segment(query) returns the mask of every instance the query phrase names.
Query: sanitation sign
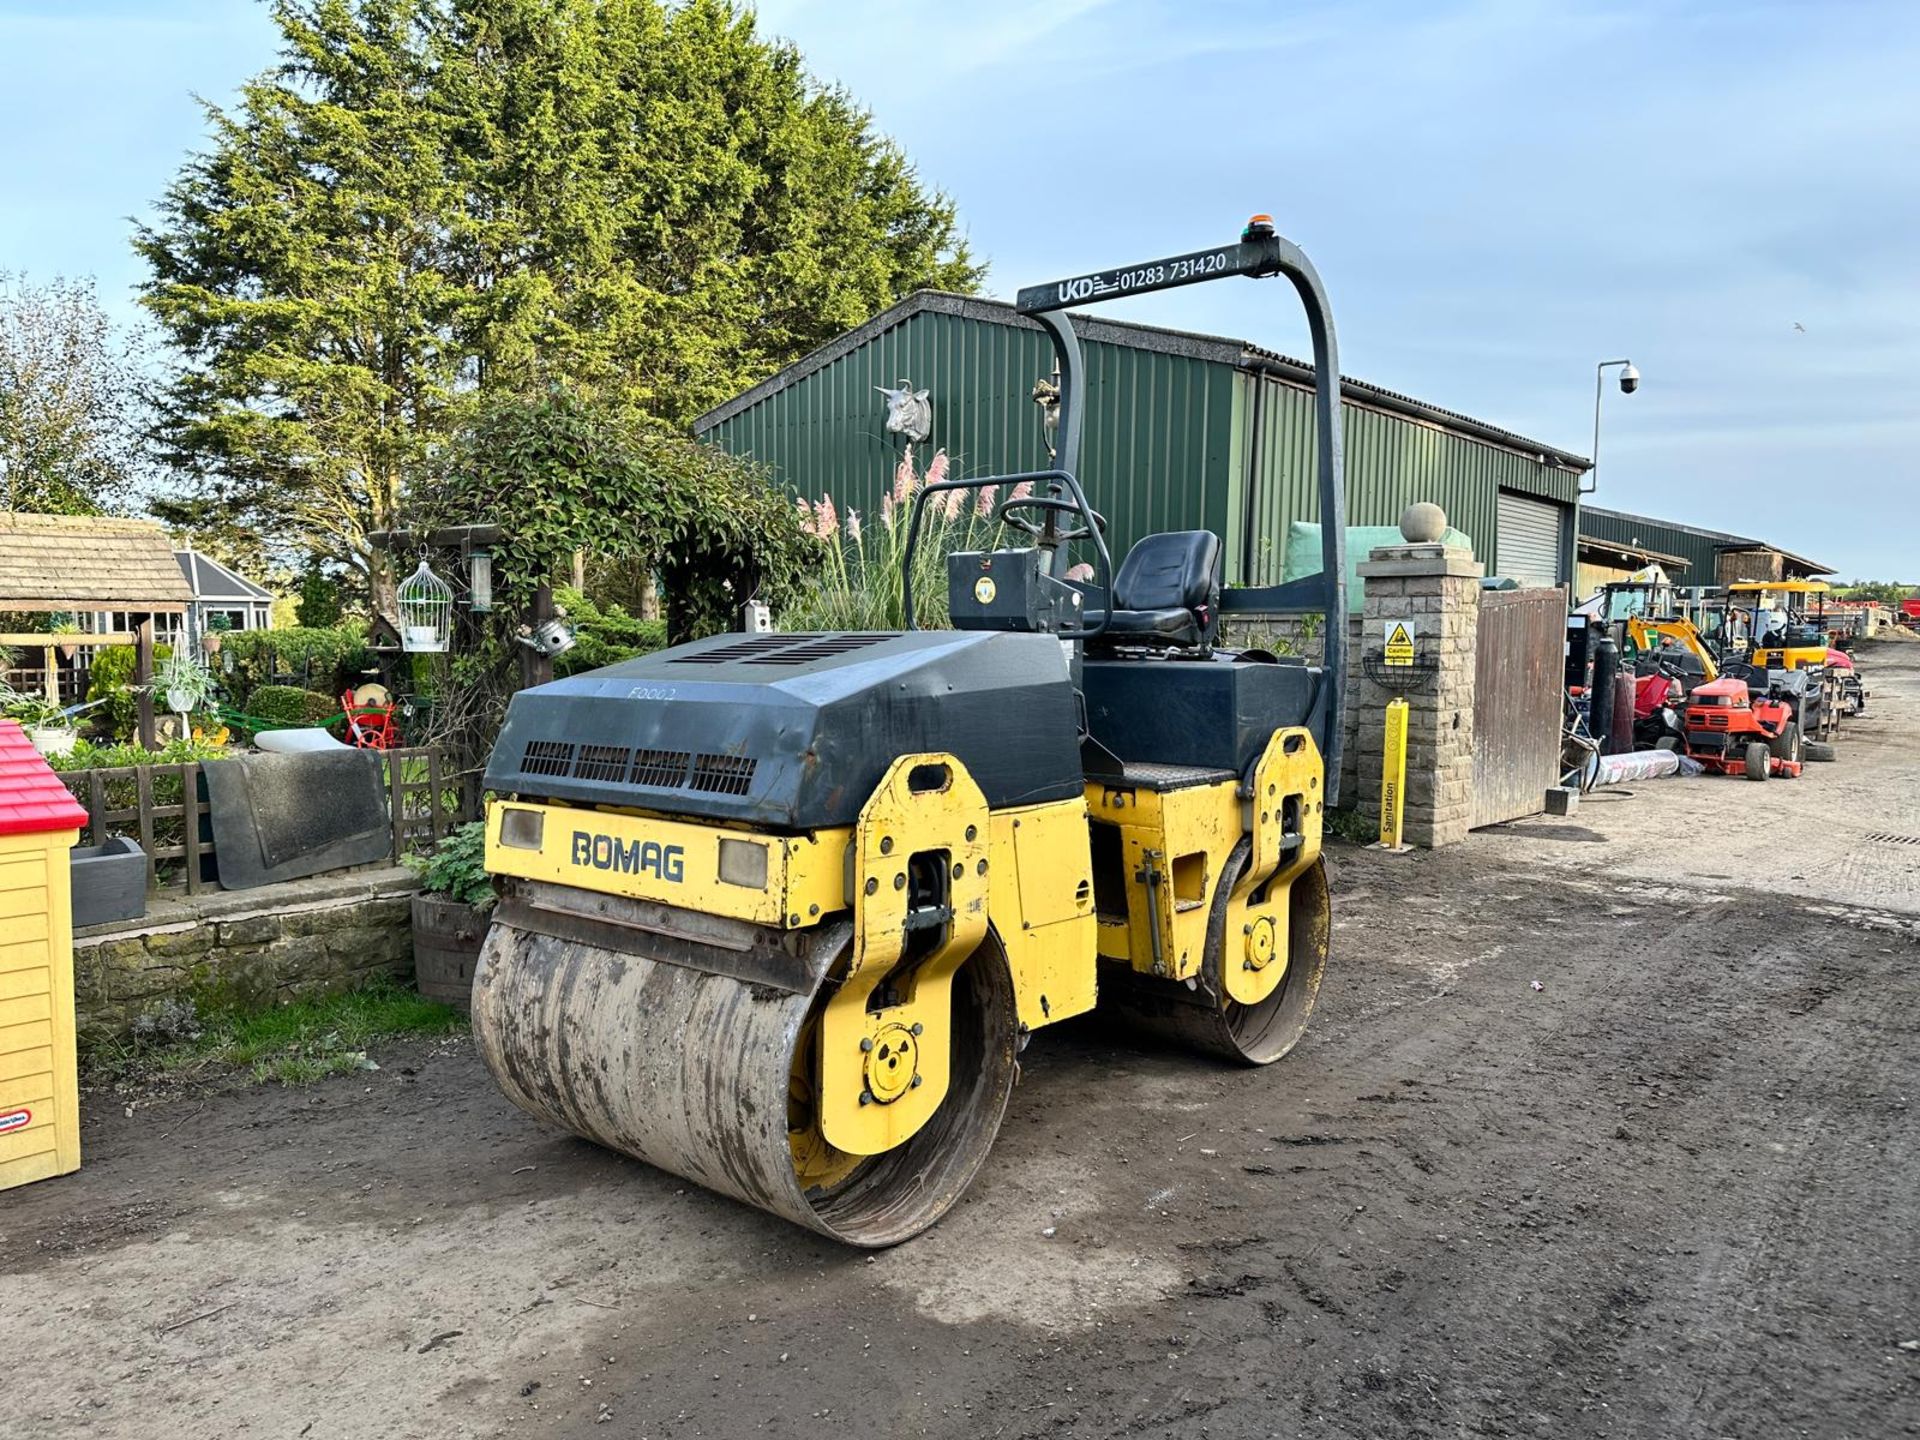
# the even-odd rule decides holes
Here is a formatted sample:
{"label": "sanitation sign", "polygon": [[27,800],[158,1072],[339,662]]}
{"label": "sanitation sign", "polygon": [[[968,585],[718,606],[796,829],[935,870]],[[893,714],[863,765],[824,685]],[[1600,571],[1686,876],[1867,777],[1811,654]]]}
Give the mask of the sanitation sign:
{"label": "sanitation sign", "polygon": [[1383,661],[1388,666],[1412,668],[1414,662],[1414,643],[1412,622],[1408,620],[1385,621],[1384,632]]}

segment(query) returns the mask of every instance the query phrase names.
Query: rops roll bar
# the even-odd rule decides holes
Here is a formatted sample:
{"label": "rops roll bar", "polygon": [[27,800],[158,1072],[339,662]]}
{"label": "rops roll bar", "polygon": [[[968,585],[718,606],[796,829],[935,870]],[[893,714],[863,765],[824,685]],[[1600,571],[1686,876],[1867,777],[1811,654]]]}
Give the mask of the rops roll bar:
{"label": "rops roll bar", "polygon": [[[1076,474],[1084,422],[1085,370],[1076,334],[1063,311],[1071,307],[1234,276],[1287,276],[1305,308],[1312,342],[1315,379],[1316,471],[1322,546],[1322,572],[1277,586],[1228,590],[1221,597],[1222,612],[1323,615],[1324,673],[1308,719],[1323,757],[1327,805],[1337,802],[1343,742],[1342,710],[1349,662],[1345,541],[1346,517],[1337,344],[1329,301],[1315,269],[1299,248],[1275,233],[1269,216],[1252,217],[1237,243],[1021,289],[1015,310],[1041,324],[1052,340],[1061,373],[1057,460],[1060,473]],[[1067,563],[1064,547],[1053,550],[1052,566],[1062,572]]]}

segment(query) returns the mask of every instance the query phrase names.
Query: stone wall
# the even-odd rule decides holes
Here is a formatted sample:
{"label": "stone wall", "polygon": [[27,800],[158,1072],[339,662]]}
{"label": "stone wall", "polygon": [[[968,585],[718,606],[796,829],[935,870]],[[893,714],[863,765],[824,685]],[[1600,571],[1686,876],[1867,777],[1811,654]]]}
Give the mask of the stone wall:
{"label": "stone wall", "polygon": [[157,898],[142,921],[83,929],[75,935],[76,1005],[83,1046],[126,1033],[142,1015],[168,1000],[191,1000],[202,1010],[235,1006],[260,1009],[298,996],[342,992],[384,975],[412,978],[411,896],[418,884],[412,872],[396,868],[334,874],[252,890]]}

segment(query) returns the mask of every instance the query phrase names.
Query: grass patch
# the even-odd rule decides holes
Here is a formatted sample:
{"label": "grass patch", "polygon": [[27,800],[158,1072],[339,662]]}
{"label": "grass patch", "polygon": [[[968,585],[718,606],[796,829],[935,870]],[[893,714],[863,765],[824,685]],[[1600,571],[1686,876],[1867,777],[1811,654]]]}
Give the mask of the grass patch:
{"label": "grass patch", "polygon": [[185,1079],[216,1068],[245,1069],[253,1080],[299,1087],[333,1075],[380,1068],[367,1052],[375,1042],[408,1036],[437,1036],[461,1032],[469,1022],[459,1010],[387,982],[337,996],[301,999],[261,1012],[226,1012],[200,1018],[182,1006],[169,1015],[170,1036],[139,1036],[102,1048],[90,1057],[91,1068],[117,1079],[145,1075]]}

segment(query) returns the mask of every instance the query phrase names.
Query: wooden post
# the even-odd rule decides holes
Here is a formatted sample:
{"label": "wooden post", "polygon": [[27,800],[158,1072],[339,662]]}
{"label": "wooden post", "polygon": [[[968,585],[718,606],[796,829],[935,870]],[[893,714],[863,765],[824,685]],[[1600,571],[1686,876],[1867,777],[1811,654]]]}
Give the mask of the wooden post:
{"label": "wooden post", "polygon": [[399,750],[384,751],[387,769],[393,837],[392,858],[395,864],[402,863],[407,853],[408,828],[406,821],[402,755],[406,752]]}
{"label": "wooden post", "polygon": [[154,833],[153,798],[151,786],[152,766],[142,765],[135,768],[137,822],[140,845],[146,857],[147,873],[147,888],[150,892],[156,887],[156,864],[154,854]]}
{"label": "wooden post", "polygon": [[181,765],[183,842],[186,890],[189,895],[201,892],[202,845],[200,834],[200,818],[201,808],[197,792],[198,788],[199,764],[190,762]]}
{"label": "wooden post", "polygon": [[154,624],[152,614],[142,615],[135,627],[136,656],[133,679],[137,697],[137,731],[139,743],[148,750],[156,749],[155,712],[152,694],[149,688],[153,675],[154,653]]}
{"label": "wooden post", "polygon": [[[529,647],[521,646],[522,674],[522,689],[552,682],[554,676],[551,657],[539,654]],[[543,581],[536,590],[532,606],[531,625],[537,630],[540,625],[554,617],[554,609],[551,585]]]}
{"label": "wooden post", "polygon": [[443,800],[441,760],[438,748],[427,751],[429,779],[430,817],[430,832],[432,840],[437,843],[451,826],[443,825],[444,808]]}
{"label": "wooden post", "polygon": [[43,686],[46,699],[57,707],[60,703],[58,680],[58,670],[55,645],[49,644],[43,647]]}

